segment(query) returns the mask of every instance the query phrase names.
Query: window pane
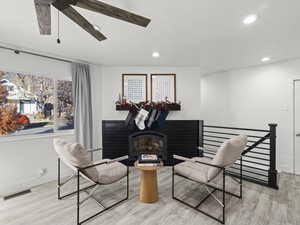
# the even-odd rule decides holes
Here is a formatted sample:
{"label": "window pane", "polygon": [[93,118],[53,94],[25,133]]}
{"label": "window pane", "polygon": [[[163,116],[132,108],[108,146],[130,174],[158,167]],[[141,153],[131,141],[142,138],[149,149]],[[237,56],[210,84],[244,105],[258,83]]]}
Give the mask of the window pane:
{"label": "window pane", "polygon": [[59,130],[63,130],[74,129],[74,112],[72,94],[72,81],[61,80],[57,80],[56,84],[57,92],[57,99],[56,120],[56,128]]}
{"label": "window pane", "polygon": [[0,72],[0,112],[1,116],[0,125],[0,136],[15,135],[38,134],[49,133],[53,133],[54,123],[54,84],[53,79],[45,77],[36,76],[19,73],[4,72]]}

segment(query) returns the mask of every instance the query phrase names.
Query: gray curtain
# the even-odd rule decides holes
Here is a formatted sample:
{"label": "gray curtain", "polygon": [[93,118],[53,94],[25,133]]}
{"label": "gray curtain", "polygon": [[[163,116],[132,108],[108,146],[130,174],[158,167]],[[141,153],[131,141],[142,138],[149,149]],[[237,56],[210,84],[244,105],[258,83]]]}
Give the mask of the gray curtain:
{"label": "gray curtain", "polygon": [[90,72],[89,65],[73,63],[72,66],[73,95],[73,99],[75,110],[75,129],[77,142],[86,147],[84,148],[91,149],[93,146],[93,131],[92,110],[91,89]]}

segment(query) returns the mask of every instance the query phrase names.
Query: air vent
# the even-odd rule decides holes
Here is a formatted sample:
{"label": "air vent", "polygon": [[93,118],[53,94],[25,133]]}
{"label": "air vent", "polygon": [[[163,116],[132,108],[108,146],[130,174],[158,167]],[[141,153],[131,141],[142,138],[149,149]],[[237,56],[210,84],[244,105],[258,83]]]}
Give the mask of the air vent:
{"label": "air vent", "polygon": [[23,195],[31,193],[31,191],[29,188],[28,190],[24,190],[16,193],[5,196],[3,198],[5,201],[11,199],[19,197]]}

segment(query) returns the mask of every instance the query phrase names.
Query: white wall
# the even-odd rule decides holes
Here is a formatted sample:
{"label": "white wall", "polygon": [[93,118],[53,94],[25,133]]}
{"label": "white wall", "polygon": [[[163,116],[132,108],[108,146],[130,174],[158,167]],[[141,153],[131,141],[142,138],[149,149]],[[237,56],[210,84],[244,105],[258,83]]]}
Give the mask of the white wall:
{"label": "white wall", "polygon": [[[57,158],[52,146],[53,134],[43,135],[42,138],[30,138],[26,137],[0,138],[0,195],[6,194],[21,190],[28,187],[56,179],[57,175]],[[70,79],[71,77],[71,72],[70,65],[66,63],[45,59],[38,57],[21,54],[17,55],[10,51],[0,50],[0,70],[5,71],[30,73],[34,75],[49,76],[48,77]],[[43,177],[39,177],[39,170],[43,168],[47,169],[47,173]],[[73,135],[68,135],[63,137],[73,140]]]}
{"label": "white wall", "polygon": [[103,120],[122,120],[126,118],[128,112],[121,112],[115,110],[115,103],[118,99],[119,94],[121,94],[122,86],[122,74],[131,73],[148,74],[148,98],[150,98],[150,73],[175,73],[177,81],[177,101],[182,101],[182,111],[170,112],[168,119],[180,120],[181,119],[191,120],[200,118],[200,77],[201,73],[200,69],[196,68],[182,67],[149,67],[102,67],[102,83],[103,105],[102,114]]}
{"label": "white wall", "polygon": [[293,168],[293,91],[293,80],[300,77],[300,60],[291,61],[258,67],[232,71],[204,76],[201,80],[201,116],[207,124],[225,125],[254,128],[268,128],[267,123],[277,123],[278,127],[277,146],[278,150],[277,161],[278,169],[283,171],[292,172]]}

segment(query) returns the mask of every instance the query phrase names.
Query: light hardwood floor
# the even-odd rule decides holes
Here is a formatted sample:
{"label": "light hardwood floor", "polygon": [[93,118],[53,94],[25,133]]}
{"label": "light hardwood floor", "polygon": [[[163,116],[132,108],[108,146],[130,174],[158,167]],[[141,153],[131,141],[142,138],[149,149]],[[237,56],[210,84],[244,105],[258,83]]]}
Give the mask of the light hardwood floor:
{"label": "light hardwood floor", "polygon": [[[154,204],[147,204],[139,202],[138,198],[139,184],[139,171],[133,168],[130,171],[130,196],[128,201],[104,213],[87,224],[92,225],[185,225],[215,225],[220,224],[192,209],[185,206],[171,198],[171,168],[166,167],[159,170],[158,179],[160,198],[158,202]],[[300,225],[300,177],[284,174],[280,174],[279,184],[280,188],[278,191],[247,182],[244,182],[244,198],[241,200],[231,197],[227,197],[227,204],[226,225]],[[51,182],[35,188],[32,193],[9,200],[0,202],[0,225],[75,225],[75,217],[76,213],[75,202],[75,196],[64,200],[57,201],[56,182]],[[193,204],[197,204],[206,193],[197,183],[185,182],[180,178],[176,177],[176,196],[180,197]],[[115,185],[105,186],[97,193],[97,198],[105,200],[101,202],[105,205],[119,198],[121,194],[125,194],[125,180]],[[221,215],[220,210],[214,199],[209,198],[206,205],[200,208],[216,215]],[[100,208],[92,199],[84,204],[82,211],[82,216],[89,215],[96,211]],[[227,178],[229,190],[233,191],[237,190],[237,186]],[[73,184],[65,188],[69,190]],[[82,193],[82,198],[86,195]]]}

